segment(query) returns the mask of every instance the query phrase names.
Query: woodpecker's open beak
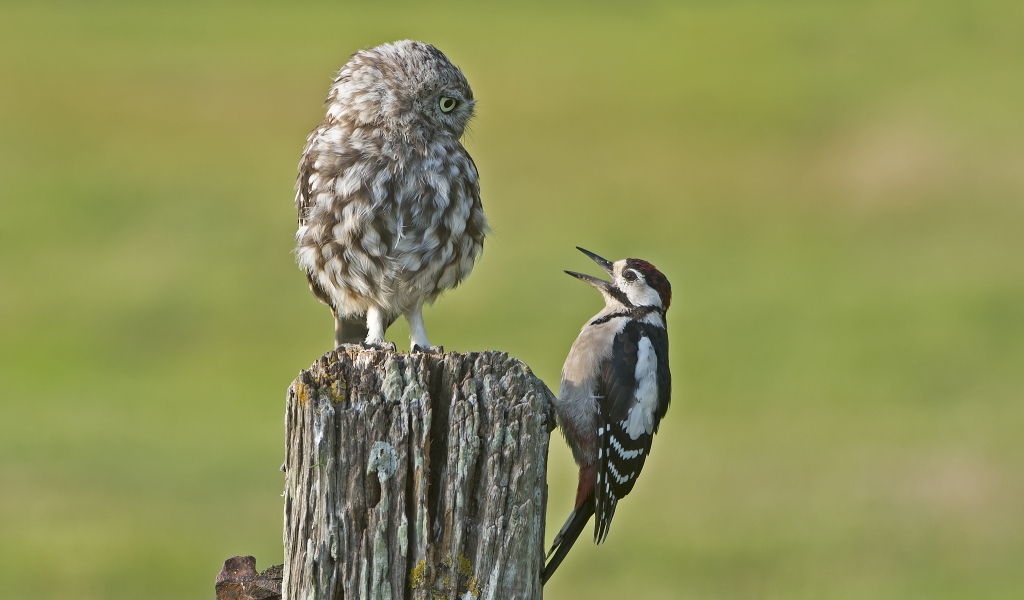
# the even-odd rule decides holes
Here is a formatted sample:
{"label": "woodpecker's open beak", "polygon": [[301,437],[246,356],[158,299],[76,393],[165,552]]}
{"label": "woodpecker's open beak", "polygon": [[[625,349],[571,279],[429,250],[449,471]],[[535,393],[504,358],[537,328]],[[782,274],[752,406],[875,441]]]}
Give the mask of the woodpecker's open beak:
{"label": "woodpecker's open beak", "polygon": [[[596,288],[601,289],[606,289],[612,287],[613,283],[592,276],[571,271],[566,270],[565,273],[590,284]],[[609,261],[597,255],[577,246],[578,249],[597,263],[611,276],[613,276],[613,264]]]}

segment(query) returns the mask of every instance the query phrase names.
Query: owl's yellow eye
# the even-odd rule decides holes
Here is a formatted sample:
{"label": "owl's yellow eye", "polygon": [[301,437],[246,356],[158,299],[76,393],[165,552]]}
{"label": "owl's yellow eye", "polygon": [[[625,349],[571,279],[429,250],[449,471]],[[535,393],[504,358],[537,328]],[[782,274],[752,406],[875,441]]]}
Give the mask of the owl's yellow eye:
{"label": "owl's yellow eye", "polygon": [[439,106],[442,112],[447,114],[451,112],[455,107],[457,105],[457,101],[455,99],[448,97],[441,97],[439,102]]}

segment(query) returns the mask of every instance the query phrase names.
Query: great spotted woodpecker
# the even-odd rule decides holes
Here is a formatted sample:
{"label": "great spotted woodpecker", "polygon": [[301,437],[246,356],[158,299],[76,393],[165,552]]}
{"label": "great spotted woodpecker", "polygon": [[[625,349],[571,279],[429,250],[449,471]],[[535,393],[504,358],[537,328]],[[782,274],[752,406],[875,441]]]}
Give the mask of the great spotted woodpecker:
{"label": "great spotted woodpecker", "polygon": [[610,282],[576,272],[565,271],[599,290],[606,301],[604,309],[586,323],[571,349],[562,369],[559,395],[555,405],[558,423],[579,467],[579,478],[575,508],[555,538],[542,577],[543,584],[551,577],[593,515],[595,519],[595,544],[606,540],[618,501],[631,491],[650,451],[653,438],[669,406],[671,393],[666,316],[671,300],[671,287],[667,278],[650,263],[637,259],[623,259],[613,263],[582,248],[577,248],[602,267],[612,277]]}

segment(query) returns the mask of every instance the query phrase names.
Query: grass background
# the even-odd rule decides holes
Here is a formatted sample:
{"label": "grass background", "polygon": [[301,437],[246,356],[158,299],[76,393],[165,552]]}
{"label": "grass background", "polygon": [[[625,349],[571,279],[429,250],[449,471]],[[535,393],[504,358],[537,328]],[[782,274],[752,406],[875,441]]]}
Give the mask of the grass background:
{"label": "grass background", "polygon": [[[425,313],[432,340],[456,351],[502,348],[525,360],[554,388],[568,345],[601,300],[561,269],[594,270],[575,244],[614,259],[632,255],[653,261],[674,283],[671,328],[674,401],[640,483],[620,508],[607,544],[580,543],[546,590],[550,598],[864,599],[1021,598],[1024,587],[1024,4],[1012,1],[735,1],[675,3],[387,4],[81,3],[5,2],[0,8],[0,577],[4,598],[209,598],[223,558],[254,553],[261,568],[280,561],[284,393],[293,376],[330,347],[329,311],[314,301],[291,258],[293,180],[306,133],[318,123],[332,73],[358,48],[408,37],[434,42],[464,69],[480,104],[466,143],[481,170],[484,202],[495,231],[472,278]],[[549,538],[569,511],[576,473],[563,443],[553,440]],[[388,333],[401,346],[408,332],[403,321]]]}

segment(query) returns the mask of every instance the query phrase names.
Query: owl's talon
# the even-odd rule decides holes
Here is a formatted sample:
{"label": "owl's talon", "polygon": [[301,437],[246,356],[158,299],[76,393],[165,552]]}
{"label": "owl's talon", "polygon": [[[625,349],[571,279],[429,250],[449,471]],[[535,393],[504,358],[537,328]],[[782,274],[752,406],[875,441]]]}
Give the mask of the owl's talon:
{"label": "owl's talon", "polygon": [[362,349],[384,352],[397,353],[397,346],[392,342],[385,342],[387,341],[379,343],[361,342],[360,345]]}
{"label": "owl's talon", "polygon": [[414,344],[411,349],[409,353],[420,353],[438,355],[443,355],[444,353],[443,346],[436,346],[424,347]]}

